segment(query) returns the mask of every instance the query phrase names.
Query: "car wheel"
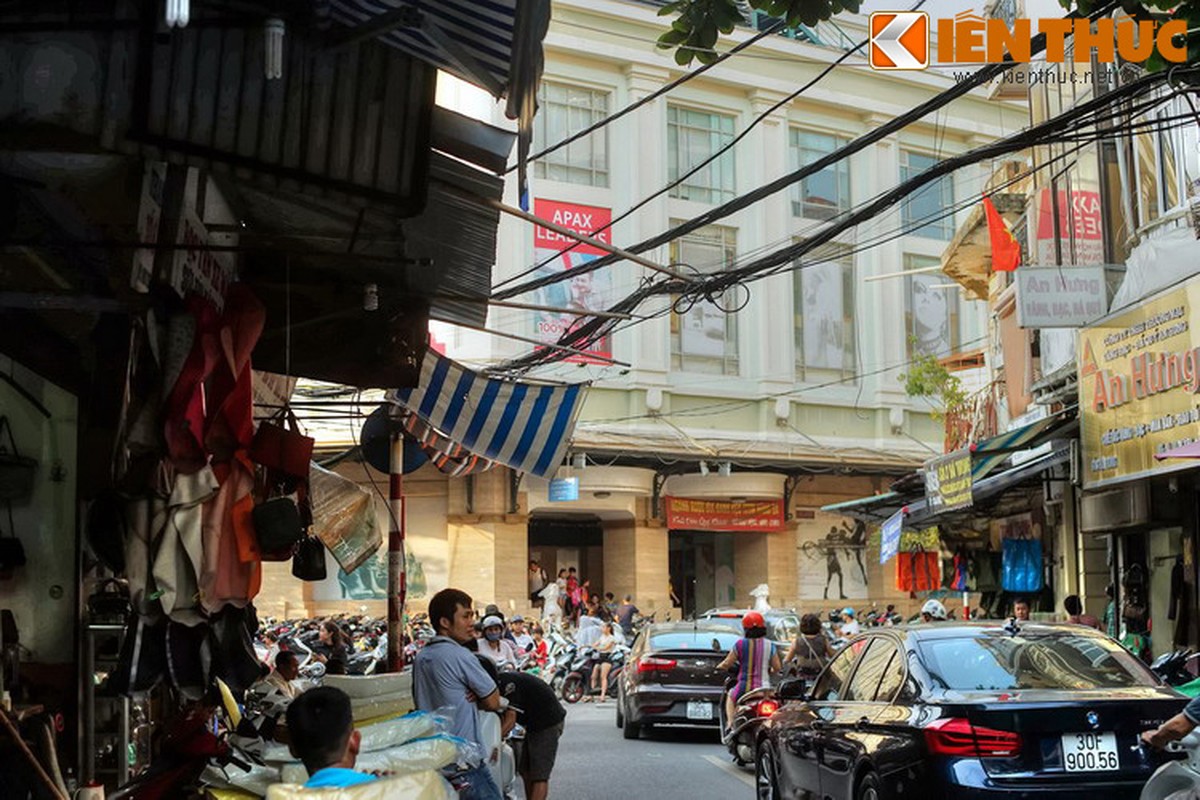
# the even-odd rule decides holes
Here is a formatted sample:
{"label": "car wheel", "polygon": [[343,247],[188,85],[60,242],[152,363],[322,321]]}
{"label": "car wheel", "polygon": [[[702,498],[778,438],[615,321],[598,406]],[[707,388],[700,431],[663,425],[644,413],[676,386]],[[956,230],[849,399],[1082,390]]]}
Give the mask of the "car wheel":
{"label": "car wheel", "polygon": [[577,703],[584,695],[585,689],[582,676],[575,674],[571,674],[565,679],[562,688],[562,697],[565,702],[572,704]]}
{"label": "car wheel", "polygon": [[640,738],[642,727],[641,723],[635,722],[631,719],[626,718],[623,722],[624,723],[622,728],[623,738],[627,740],[635,740]]}
{"label": "car wheel", "polygon": [[779,800],[780,795],[776,779],[776,761],[773,746],[768,742],[764,741],[760,746],[755,761],[755,777],[756,797],[760,800]]}
{"label": "car wheel", "polygon": [[872,772],[867,772],[861,778],[858,784],[855,794],[855,800],[880,800],[881,796],[881,790],[879,780],[876,774]]}
{"label": "car wheel", "polygon": [[624,703],[622,697],[618,694],[616,702],[616,712],[615,717],[616,725],[619,729],[624,727],[624,716],[622,711]]}

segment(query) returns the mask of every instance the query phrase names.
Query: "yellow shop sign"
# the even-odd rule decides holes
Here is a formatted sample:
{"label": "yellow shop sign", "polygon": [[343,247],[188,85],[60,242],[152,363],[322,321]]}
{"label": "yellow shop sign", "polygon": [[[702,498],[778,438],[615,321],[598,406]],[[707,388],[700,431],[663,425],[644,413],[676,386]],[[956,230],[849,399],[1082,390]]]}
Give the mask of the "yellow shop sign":
{"label": "yellow shop sign", "polygon": [[1184,469],[1197,465],[1187,460],[1156,461],[1153,454],[1194,442],[1200,435],[1200,339],[1192,328],[1193,314],[1200,309],[1200,279],[1193,279],[1143,301],[1138,307],[1118,313],[1080,331],[1078,358],[1083,480],[1086,487],[1095,488],[1125,480]]}

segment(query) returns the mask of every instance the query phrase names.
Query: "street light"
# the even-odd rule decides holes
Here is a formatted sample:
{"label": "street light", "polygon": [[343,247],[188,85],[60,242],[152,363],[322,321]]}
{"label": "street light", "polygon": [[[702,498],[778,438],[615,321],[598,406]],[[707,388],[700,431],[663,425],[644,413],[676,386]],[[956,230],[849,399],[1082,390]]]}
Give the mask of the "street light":
{"label": "street light", "polygon": [[165,15],[165,22],[168,27],[177,27],[182,28],[187,26],[190,16],[190,0],[166,0]]}

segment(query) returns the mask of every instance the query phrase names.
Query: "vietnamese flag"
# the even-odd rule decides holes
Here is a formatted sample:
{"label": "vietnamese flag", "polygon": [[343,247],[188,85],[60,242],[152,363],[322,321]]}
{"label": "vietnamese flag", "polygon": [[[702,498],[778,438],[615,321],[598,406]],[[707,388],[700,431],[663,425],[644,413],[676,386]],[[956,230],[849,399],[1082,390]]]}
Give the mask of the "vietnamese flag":
{"label": "vietnamese flag", "polygon": [[989,197],[985,196],[983,200],[992,252],[992,271],[1014,271],[1020,263],[1020,246],[1000,215]]}

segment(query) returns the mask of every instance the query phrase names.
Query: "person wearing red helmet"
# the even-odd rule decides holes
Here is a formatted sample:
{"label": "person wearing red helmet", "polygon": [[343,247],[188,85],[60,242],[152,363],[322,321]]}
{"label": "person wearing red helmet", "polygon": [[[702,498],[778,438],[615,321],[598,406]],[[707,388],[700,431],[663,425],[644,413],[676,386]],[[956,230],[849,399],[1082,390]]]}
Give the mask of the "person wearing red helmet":
{"label": "person wearing red helmet", "polygon": [[738,640],[719,666],[719,670],[737,669],[736,682],[725,698],[727,714],[726,719],[731,721],[735,718],[736,704],[739,698],[747,692],[769,685],[771,673],[781,671],[781,662],[773,643],[766,636],[766,624],[762,614],[756,611],[751,611],[744,615],[742,622],[744,637]]}

